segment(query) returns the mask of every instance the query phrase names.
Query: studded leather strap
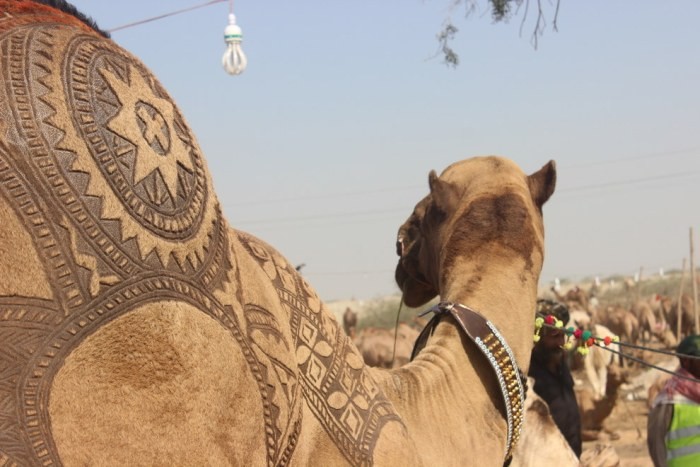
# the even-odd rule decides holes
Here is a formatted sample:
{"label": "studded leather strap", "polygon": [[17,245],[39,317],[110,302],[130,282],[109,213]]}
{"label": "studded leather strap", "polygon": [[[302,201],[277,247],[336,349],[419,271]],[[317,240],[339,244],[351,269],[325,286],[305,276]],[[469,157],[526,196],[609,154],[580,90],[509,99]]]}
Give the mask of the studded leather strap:
{"label": "studded leather strap", "polygon": [[422,349],[443,315],[448,314],[455,319],[463,331],[479,348],[489,362],[498,380],[506,411],[508,429],[505,455],[506,463],[510,460],[521,433],[522,428],[524,403],[526,392],[526,380],[524,374],[520,371],[511,349],[496,327],[479,313],[464,305],[446,302],[442,302],[422,314],[434,313],[433,317],[423,330],[416,341],[411,358],[412,360]]}

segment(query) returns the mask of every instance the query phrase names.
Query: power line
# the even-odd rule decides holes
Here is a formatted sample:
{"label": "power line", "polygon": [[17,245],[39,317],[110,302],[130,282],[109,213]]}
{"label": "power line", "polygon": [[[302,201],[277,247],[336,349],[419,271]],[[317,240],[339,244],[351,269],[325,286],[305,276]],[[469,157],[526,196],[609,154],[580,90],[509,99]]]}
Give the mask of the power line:
{"label": "power line", "polygon": [[617,181],[602,183],[586,185],[559,190],[560,193],[567,193],[591,189],[602,188],[613,186],[627,185],[651,181],[665,180],[687,176],[691,176],[700,173],[700,169],[696,171],[690,171],[673,173],[664,175]]}
{"label": "power line", "polygon": [[316,220],[323,220],[341,217],[346,218],[350,216],[360,216],[376,214],[385,214],[403,212],[407,212],[406,208],[390,208],[392,209],[363,211],[345,212],[340,212],[332,214],[324,214],[309,216],[263,219],[257,220],[241,221],[237,221],[238,224],[253,225],[268,224],[273,223],[275,224],[279,223],[303,221]]}
{"label": "power line", "polygon": [[[348,197],[354,197],[382,193],[389,193],[401,191],[424,189],[425,184],[407,186],[387,187],[375,189],[311,195],[295,197],[273,198],[247,202],[227,203],[231,206],[255,206],[269,204],[275,204],[283,202],[309,201],[320,199],[328,199]],[[564,169],[599,166],[613,163],[670,156],[696,151],[700,152],[700,147],[675,150],[663,152],[658,152],[589,163],[569,165],[562,165],[558,170]],[[567,189],[557,190],[558,193],[575,191],[612,186],[616,184],[629,184],[654,180],[653,177],[646,179],[624,180],[620,182],[612,182],[575,187]],[[663,177],[667,178],[684,175],[690,175],[697,172],[686,172],[682,174],[671,174]]]}
{"label": "power line", "polygon": [[697,152],[700,151],[700,146],[687,149],[682,149],[671,151],[649,153],[649,154],[634,156],[620,158],[609,160],[575,164],[564,166],[566,168],[577,168],[597,166],[610,164],[620,162],[637,160],[671,156],[693,152]]}
{"label": "power line", "polygon": [[287,197],[274,199],[258,200],[251,202],[247,202],[229,203],[230,206],[254,206],[268,204],[274,204],[284,202],[289,202],[304,201],[320,199],[330,199],[348,197],[352,197],[360,195],[369,195],[381,193],[405,191],[425,188],[425,185],[414,185],[412,186],[406,186],[387,188],[383,188],[359,191],[340,192],[323,195],[310,195],[291,198]]}
{"label": "power line", "polygon": [[395,272],[394,268],[390,270],[384,269],[386,270],[374,270],[352,271],[337,271],[315,272],[311,271],[305,272],[305,275],[310,276],[337,276],[360,275],[366,275],[387,274],[391,274]]}
{"label": "power line", "polygon": [[[315,220],[326,220],[336,218],[342,218],[363,216],[379,214],[392,214],[407,213],[406,207],[377,210],[356,211],[348,212],[336,212],[332,214],[322,214],[309,216],[295,217],[242,220],[237,221],[237,225],[247,225],[245,226],[268,224],[277,224]],[[681,172],[657,176],[647,177],[584,185],[567,189],[558,190],[559,193],[574,193],[586,190],[627,185],[651,181],[666,180],[683,177],[696,175],[700,173],[700,171]],[[365,219],[356,219],[357,223]]]}
{"label": "power line", "polygon": [[148,18],[123,25],[112,28],[106,31],[110,33],[143,24],[190,11],[208,6],[215,4],[220,3],[227,1],[228,0],[211,0],[207,2],[182,9],[166,13],[153,17]]}

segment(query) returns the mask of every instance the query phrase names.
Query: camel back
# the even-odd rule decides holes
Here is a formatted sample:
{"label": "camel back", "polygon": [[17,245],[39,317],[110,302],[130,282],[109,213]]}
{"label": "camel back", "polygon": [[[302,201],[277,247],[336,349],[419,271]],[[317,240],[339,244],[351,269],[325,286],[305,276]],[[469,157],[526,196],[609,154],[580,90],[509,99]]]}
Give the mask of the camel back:
{"label": "camel back", "polygon": [[304,412],[325,433],[347,462],[371,465],[373,447],[384,424],[398,417],[365,369],[360,356],[304,279],[275,250],[252,236],[230,229],[223,219],[200,148],[176,105],[146,67],[128,53],[71,16],[32,2],[0,0],[0,414],[0,463],[59,465],[67,460],[82,464],[136,460],[153,464],[165,462],[162,453],[199,464],[203,458],[233,462],[241,454],[240,443],[251,444],[248,460],[276,466],[288,463],[301,437]]}

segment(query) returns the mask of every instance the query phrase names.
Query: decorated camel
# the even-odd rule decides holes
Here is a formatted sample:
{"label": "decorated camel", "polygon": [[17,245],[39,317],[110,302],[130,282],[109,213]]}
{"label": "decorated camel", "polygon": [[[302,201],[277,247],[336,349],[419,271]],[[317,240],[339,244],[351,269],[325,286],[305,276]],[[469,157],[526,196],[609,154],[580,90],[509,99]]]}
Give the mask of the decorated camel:
{"label": "decorated camel", "polygon": [[160,83],[141,62],[78,17],[29,0],[0,0],[0,252],[0,462],[9,465],[372,465],[502,465],[518,445],[525,389],[519,376],[526,372],[532,345],[533,312],[544,251],[542,207],[554,190],[556,172],[552,161],[528,177],[514,162],[496,156],[467,159],[429,176],[430,191],[399,231],[397,281],[408,306],[419,307],[438,294],[442,300],[414,362],[391,372],[368,368],[349,338],[310,285],[280,253],[260,239],[230,227],[222,215],[201,150],[185,119]]}

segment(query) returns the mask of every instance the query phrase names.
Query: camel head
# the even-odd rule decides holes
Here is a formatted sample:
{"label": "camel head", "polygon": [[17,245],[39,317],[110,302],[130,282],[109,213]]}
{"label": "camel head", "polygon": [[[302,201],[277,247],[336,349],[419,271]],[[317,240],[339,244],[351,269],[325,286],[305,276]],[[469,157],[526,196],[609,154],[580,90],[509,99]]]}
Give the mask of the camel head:
{"label": "camel head", "polygon": [[[528,176],[512,161],[494,156],[468,159],[451,165],[439,176],[432,170],[428,177],[430,193],[417,204],[409,218],[399,229],[396,248],[399,259],[395,274],[396,281],[403,293],[405,305],[417,307],[444,293],[454,265],[483,250],[488,254],[498,251],[512,253],[524,259],[526,265],[536,277],[540,273],[543,251],[542,206],[553,193],[556,181],[556,169],[554,161],[550,161],[538,171]],[[477,287],[480,280],[478,275],[460,279],[469,287]]]}

